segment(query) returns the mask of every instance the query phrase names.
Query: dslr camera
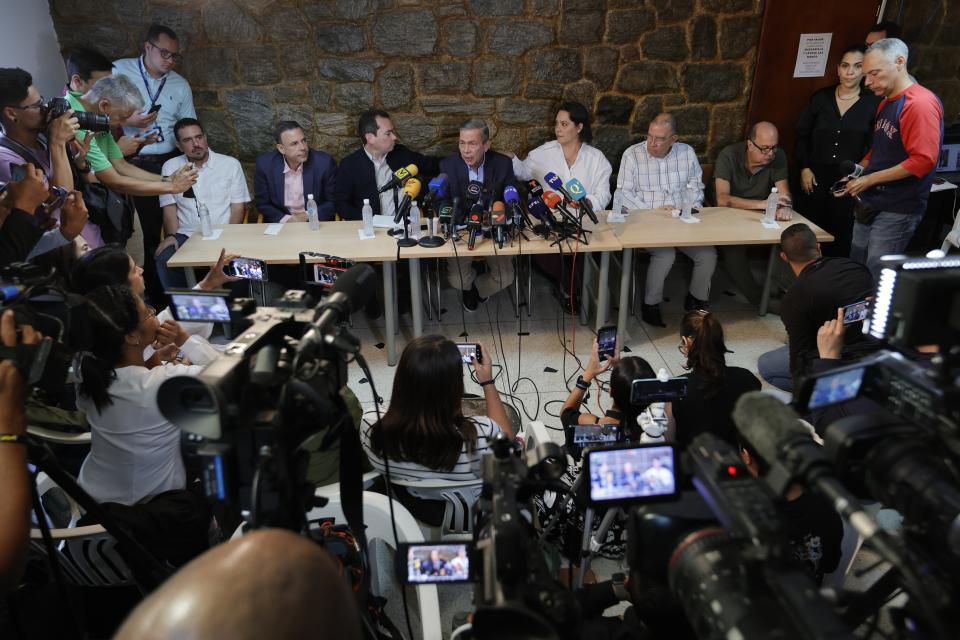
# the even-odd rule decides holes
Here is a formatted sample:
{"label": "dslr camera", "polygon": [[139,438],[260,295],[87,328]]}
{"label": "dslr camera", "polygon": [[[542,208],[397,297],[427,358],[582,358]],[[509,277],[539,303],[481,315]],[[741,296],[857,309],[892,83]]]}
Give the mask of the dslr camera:
{"label": "dslr camera", "polygon": [[[110,117],[106,114],[82,111],[75,111],[74,115],[78,120],[79,128],[83,130],[95,133],[100,132],[107,132],[110,128]],[[41,112],[44,116],[47,122],[57,118],[63,115],[72,108],[70,104],[65,98],[60,97],[56,97],[49,100],[41,106]]]}

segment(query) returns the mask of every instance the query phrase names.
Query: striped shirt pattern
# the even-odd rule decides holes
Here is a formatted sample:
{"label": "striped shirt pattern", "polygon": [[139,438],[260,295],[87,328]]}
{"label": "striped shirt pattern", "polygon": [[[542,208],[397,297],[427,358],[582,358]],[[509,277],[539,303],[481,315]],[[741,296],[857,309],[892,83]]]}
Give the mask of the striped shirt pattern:
{"label": "striped shirt pattern", "polygon": [[627,148],[623,155],[617,181],[617,190],[614,200],[617,207],[621,204],[629,209],[652,209],[665,205],[680,207],[682,193],[689,182],[694,181],[695,206],[702,206],[703,198],[702,170],[692,147],[680,142],[674,143],[666,156],[662,159],[651,156],[647,151],[646,141]]}
{"label": "striped shirt pattern", "polygon": [[[390,461],[390,477],[402,480],[441,480],[464,481],[480,478],[480,458],[491,451],[487,440],[502,430],[500,426],[487,416],[474,416],[470,418],[476,422],[478,436],[476,449],[468,452],[467,443],[463,444],[459,458],[455,466],[449,471],[432,469],[410,461]],[[370,431],[373,426],[365,423],[361,433],[362,446],[372,465],[381,473],[385,473],[386,469],[382,459],[370,449]]]}

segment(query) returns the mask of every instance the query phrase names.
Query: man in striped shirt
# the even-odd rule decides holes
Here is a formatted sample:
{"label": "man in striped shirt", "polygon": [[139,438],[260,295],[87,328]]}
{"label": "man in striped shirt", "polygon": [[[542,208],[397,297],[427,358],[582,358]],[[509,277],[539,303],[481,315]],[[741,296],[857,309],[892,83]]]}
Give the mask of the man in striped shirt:
{"label": "man in striped shirt", "polygon": [[[701,167],[692,147],[678,141],[675,118],[670,114],[662,113],[657,115],[649,125],[646,140],[627,149],[622,156],[614,201],[614,211],[621,205],[629,209],[682,209],[683,199],[688,192],[692,207],[702,207],[704,198]],[[665,279],[675,261],[676,249],[671,247],[648,249],[652,259],[647,272],[641,318],[648,324],[665,327],[659,305],[662,300]],[[717,259],[716,249],[712,246],[678,247],[685,254],[693,260],[694,268],[689,290],[683,303],[686,310],[707,309],[710,286]]]}

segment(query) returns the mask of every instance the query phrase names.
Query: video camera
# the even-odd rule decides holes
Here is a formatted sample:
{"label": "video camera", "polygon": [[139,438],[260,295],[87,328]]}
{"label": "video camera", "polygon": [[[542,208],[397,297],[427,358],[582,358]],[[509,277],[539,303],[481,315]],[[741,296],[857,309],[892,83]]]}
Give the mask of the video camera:
{"label": "video camera", "polygon": [[[94,133],[101,132],[106,132],[110,130],[110,117],[106,114],[83,111],[75,111],[73,115],[77,118],[80,129]],[[68,100],[61,97],[55,97],[42,104],[40,108],[42,114],[47,122],[63,115],[72,108]]]}

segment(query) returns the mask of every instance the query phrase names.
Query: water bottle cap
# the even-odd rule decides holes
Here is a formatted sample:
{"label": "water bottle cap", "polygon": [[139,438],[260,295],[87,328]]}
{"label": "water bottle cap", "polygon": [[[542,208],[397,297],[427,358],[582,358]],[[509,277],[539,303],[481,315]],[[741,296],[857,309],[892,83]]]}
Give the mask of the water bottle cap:
{"label": "water bottle cap", "polygon": [[308,198],[309,200],[313,200],[314,198],[313,194],[308,194]]}
{"label": "water bottle cap", "polygon": [[364,198],[363,201],[364,205],[369,205],[369,199]]}
{"label": "water bottle cap", "polygon": [[776,187],[772,187],[771,192],[772,193],[778,193],[778,188]]}

